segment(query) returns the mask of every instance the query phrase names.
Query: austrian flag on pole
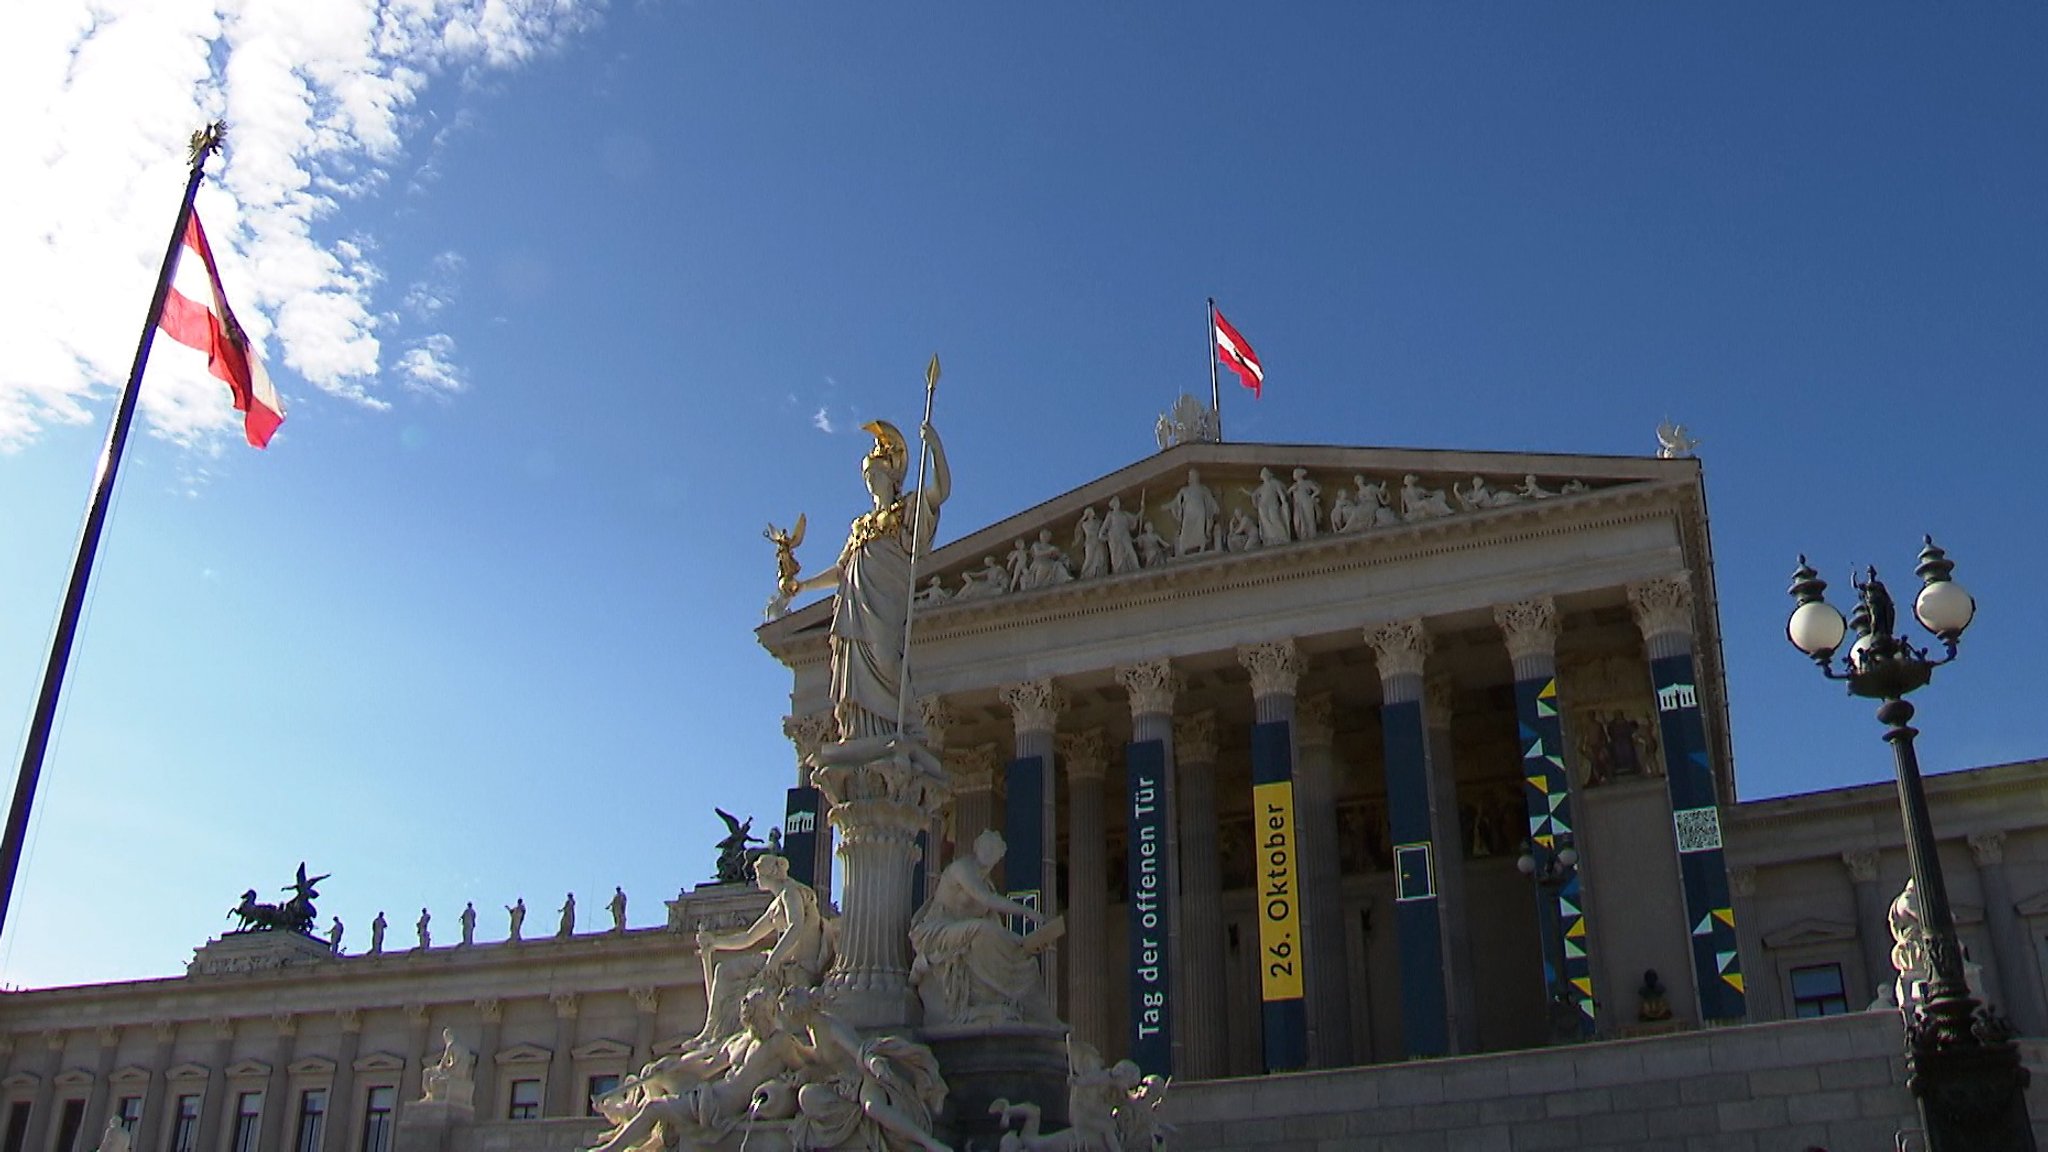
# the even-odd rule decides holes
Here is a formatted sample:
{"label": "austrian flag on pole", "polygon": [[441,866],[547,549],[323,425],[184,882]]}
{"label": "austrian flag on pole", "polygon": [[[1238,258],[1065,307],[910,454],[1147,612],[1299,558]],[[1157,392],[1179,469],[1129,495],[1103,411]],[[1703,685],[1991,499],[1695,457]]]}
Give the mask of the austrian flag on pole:
{"label": "austrian flag on pole", "polygon": [[[207,354],[210,373],[230,386],[235,410],[244,413],[245,435],[249,445],[264,448],[284,418],[283,404],[246,335],[227,304],[214,259],[195,208],[189,217],[175,271],[159,320],[160,329],[179,342]],[[198,256],[198,267],[185,257]]]}
{"label": "austrian flag on pole", "polygon": [[1218,310],[1212,309],[1213,327],[1218,356],[1240,379],[1243,385],[1253,391],[1256,399],[1261,394],[1263,371],[1256,354],[1251,347]]}

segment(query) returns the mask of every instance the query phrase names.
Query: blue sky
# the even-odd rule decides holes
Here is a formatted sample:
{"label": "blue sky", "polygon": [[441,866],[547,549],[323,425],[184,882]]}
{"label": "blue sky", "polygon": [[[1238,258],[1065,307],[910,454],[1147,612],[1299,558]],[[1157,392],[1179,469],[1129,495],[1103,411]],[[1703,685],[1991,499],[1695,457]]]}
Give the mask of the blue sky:
{"label": "blue sky", "polygon": [[1225,395],[1232,440],[1647,454],[1666,416],[1704,441],[1741,791],[1751,798],[1887,779],[1890,761],[1868,707],[1826,684],[1783,643],[1784,585],[1802,549],[1840,590],[1852,563],[1875,563],[1906,586],[1921,532],[1935,532],[1981,605],[1961,660],[1918,699],[1930,771],[2048,754],[2032,653],[2046,631],[2036,449],[2048,414],[2048,11],[2014,4],[1939,12],[1912,5],[955,5],[431,3],[394,31],[362,0],[318,0],[289,20],[254,5],[171,0],[86,24],[63,4],[1,53],[13,106],[36,110],[0,251],[13,269],[0,342],[22,352],[0,376],[0,709],[26,727],[92,466],[176,200],[181,136],[210,114],[240,127],[201,204],[247,324],[262,337],[291,416],[267,453],[246,450],[206,378],[166,362],[126,466],[0,963],[0,981],[28,985],[174,974],[244,888],[276,889],[305,858],[358,946],[380,908],[403,941],[423,904],[446,940],[466,900],[494,939],[515,896],[542,914],[574,889],[590,924],[614,884],[625,885],[635,926],[660,922],[660,900],[710,875],[716,806],[773,820],[791,776],[784,673],[751,637],[774,572],[760,526],[810,514],[816,564],[859,502],[860,421],[916,422],[926,357],[945,357],[938,412],[957,478],[941,537],[960,535],[1151,452],[1153,418],[1180,392],[1206,389],[1201,300],[1213,293],[1266,362],[1266,398]]}

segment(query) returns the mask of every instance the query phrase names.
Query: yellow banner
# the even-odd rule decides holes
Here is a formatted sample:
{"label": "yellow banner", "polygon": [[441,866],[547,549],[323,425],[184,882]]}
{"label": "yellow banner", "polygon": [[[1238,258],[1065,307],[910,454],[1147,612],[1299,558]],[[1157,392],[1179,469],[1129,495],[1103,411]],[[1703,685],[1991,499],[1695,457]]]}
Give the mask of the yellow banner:
{"label": "yellow banner", "polygon": [[1293,788],[1290,781],[1254,785],[1253,794],[1261,957],[1260,961],[1262,1001],[1271,1002],[1303,998],[1303,961],[1298,898]]}

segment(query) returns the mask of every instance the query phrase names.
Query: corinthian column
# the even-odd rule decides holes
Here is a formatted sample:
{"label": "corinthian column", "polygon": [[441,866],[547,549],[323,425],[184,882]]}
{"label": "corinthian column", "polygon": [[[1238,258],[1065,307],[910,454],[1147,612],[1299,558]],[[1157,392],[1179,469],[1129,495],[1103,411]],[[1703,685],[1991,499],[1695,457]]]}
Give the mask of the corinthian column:
{"label": "corinthian column", "polygon": [[1422,619],[1409,619],[1366,628],[1363,639],[1374,651],[1381,680],[1384,767],[1394,858],[1396,931],[1401,979],[1402,1032],[1405,1051],[1409,1057],[1445,1055],[1450,1051],[1442,911],[1436,877],[1439,868],[1431,816],[1435,803],[1428,769],[1422,707],[1425,662],[1434,647]]}
{"label": "corinthian column", "polygon": [[1893,972],[1889,958],[1891,942],[1888,915],[1889,900],[1879,886],[1880,853],[1874,849],[1857,849],[1843,852],[1841,858],[1850,879],[1856,911],[1858,941],[1868,981],[1864,1003],[1874,1002],[1884,986],[1890,982]]}
{"label": "corinthian column", "polygon": [[[1330,1014],[1327,996],[1332,988],[1313,964],[1315,952],[1302,911],[1301,806],[1296,791],[1299,758],[1295,738],[1296,689],[1302,660],[1295,644],[1290,640],[1240,646],[1237,657],[1249,676],[1254,703],[1253,768],[1255,827],[1260,854],[1260,955],[1263,1061],[1267,1072],[1324,1066],[1331,1055],[1329,1030],[1345,1030],[1344,1016]],[[1343,996],[1341,982],[1334,993]]]}
{"label": "corinthian column", "polygon": [[976,838],[984,831],[995,826],[993,796],[999,758],[995,743],[983,744],[947,753],[946,764],[952,784],[954,798],[951,810],[952,840],[956,854],[969,852]]}
{"label": "corinthian column", "polygon": [[[1028,823],[1016,815],[1027,810],[1033,798],[1013,793],[1007,796],[1005,884],[1013,898],[1036,891],[1036,905],[1049,920],[1062,906],[1057,888],[1057,845],[1055,749],[1058,716],[1068,703],[1064,692],[1052,677],[1002,686],[998,695],[1011,708],[1015,732],[1013,762],[1035,758],[1040,766],[1037,805],[1040,835],[1037,846],[1017,843],[1019,830]],[[1058,1003],[1058,954],[1060,947],[1044,953],[1048,1002]],[[1017,788],[1015,779],[1006,780],[1006,788]],[[1032,874],[1032,861],[1037,863],[1036,876]]]}
{"label": "corinthian column", "polygon": [[2034,965],[2028,951],[2026,934],[2020,925],[2003,854],[2006,838],[2004,831],[1971,834],[1967,841],[1978,872],[1984,899],[1985,916],[2000,986],[2012,1020],[2023,1036],[2040,1036],[2048,1031],[2048,1012],[2044,1012]]}
{"label": "corinthian column", "polygon": [[1108,1011],[1104,964],[1106,896],[1105,830],[1102,791],[1108,761],[1106,736],[1100,729],[1062,736],[1059,743],[1070,787],[1068,806],[1068,872],[1070,885],[1066,942],[1072,961],[1068,966],[1068,1018],[1075,1037],[1096,1047],[1098,1051],[1106,1050]]}
{"label": "corinthian column", "polygon": [[1173,726],[1181,841],[1181,895],[1175,914],[1183,947],[1178,962],[1182,1027],[1175,1029],[1185,1076],[1196,1080],[1221,1078],[1228,1070],[1227,996],[1223,972],[1225,945],[1217,835],[1215,777],[1218,754],[1215,713],[1204,711],[1179,719]]}
{"label": "corinthian column", "polygon": [[1444,675],[1426,680],[1424,717],[1427,734],[1425,751],[1431,785],[1431,836],[1437,848],[1437,868],[1446,963],[1447,1005],[1453,1053],[1468,1054],[1478,1051],[1478,1024],[1472,970],[1469,913],[1465,881],[1463,833],[1458,811],[1452,728],[1456,693],[1454,680]]}
{"label": "corinthian column", "polygon": [[[913,906],[921,906],[928,895],[936,890],[943,846],[946,838],[947,811],[935,812],[925,832],[921,835],[918,850],[921,859],[918,872],[920,881],[915,888]],[[944,762],[948,746],[948,735],[957,723],[958,715],[942,696],[930,695],[918,699],[917,706],[930,750]]]}
{"label": "corinthian column", "polygon": [[1295,719],[1297,824],[1301,843],[1301,895],[1312,1067],[1337,1067],[1353,1063],[1348,1026],[1351,1018],[1333,775],[1334,705],[1331,694],[1321,693],[1298,701]]}
{"label": "corinthian column", "polygon": [[1707,1022],[1740,1020],[1748,1013],[1719,815],[1720,801],[1716,770],[1699,699],[1698,671],[1693,653],[1694,602],[1687,573],[1632,584],[1627,587],[1628,600],[1644,638],[1655,694],[1688,924],[1699,926],[1690,937],[1700,1019]]}
{"label": "corinthian column", "polygon": [[[1181,833],[1173,717],[1174,702],[1182,684],[1170,661],[1162,659],[1119,668],[1116,676],[1128,695],[1133,725],[1133,752],[1127,762],[1126,814],[1130,910],[1129,953],[1132,957],[1130,979],[1140,1004],[1140,1017],[1133,1020],[1132,1055],[1148,1074],[1173,1075],[1184,1065],[1184,1038],[1188,1022],[1188,1005],[1176,991],[1184,955],[1181,943]],[[1164,889],[1156,899],[1146,897],[1146,847],[1138,835],[1148,825],[1163,830]],[[1164,998],[1165,1013],[1151,1016],[1143,1002],[1152,997]],[[1162,951],[1164,964],[1147,963],[1147,954]],[[1155,744],[1159,747],[1156,760],[1146,747]]]}

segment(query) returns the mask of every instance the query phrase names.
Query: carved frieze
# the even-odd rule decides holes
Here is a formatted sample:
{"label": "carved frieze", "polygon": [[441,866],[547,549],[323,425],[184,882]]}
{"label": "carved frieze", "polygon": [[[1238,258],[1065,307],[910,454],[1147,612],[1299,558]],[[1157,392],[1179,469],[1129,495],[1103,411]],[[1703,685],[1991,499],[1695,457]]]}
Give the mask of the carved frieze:
{"label": "carved frieze", "polygon": [[816,753],[836,732],[835,722],[829,710],[802,716],[786,716],[783,720],[783,731],[795,746],[798,759],[803,760]]}
{"label": "carved frieze", "polygon": [[1842,859],[1849,872],[1853,883],[1875,883],[1878,878],[1879,853],[1874,850],[1854,850],[1842,852]]}
{"label": "carved frieze", "polygon": [[946,765],[952,777],[955,793],[986,792],[992,788],[999,760],[997,747],[992,741],[971,747],[947,752]]}

